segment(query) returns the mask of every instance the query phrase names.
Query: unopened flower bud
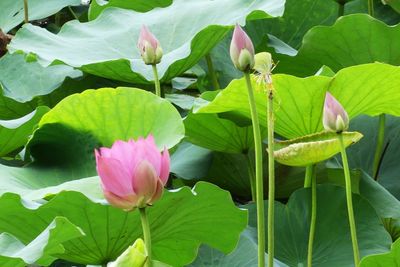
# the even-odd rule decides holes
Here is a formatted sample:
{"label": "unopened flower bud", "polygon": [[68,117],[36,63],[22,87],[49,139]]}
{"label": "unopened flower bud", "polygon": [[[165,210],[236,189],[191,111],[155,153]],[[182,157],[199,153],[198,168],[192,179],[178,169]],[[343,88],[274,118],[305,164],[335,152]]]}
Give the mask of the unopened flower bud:
{"label": "unopened flower bud", "polygon": [[142,239],[138,238],[133,245],[128,247],[114,262],[108,263],[107,267],[141,267],[145,266],[146,261],[147,257],[147,253],[145,245]]}
{"label": "unopened flower bud", "polygon": [[140,51],[143,60],[145,64],[150,65],[154,65],[160,63],[161,59],[163,55],[163,52],[158,40],[155,37],[148,29],[144,24],[141,29],[137,46]]}
{"label": "unopened flower bud", "polygon": [[344,131],[348,129],[349,123],[349,119],[347,113],[339,102],[327,91],[325,98],[323,116],[323,123],[325,130],[339,133]]}
{"label": "unopened flower bud", "polygon": [[230,47],[230,53],[231,59],[236,68],[241,71],[245,72],[249,71],[253,68],[255,63],[254,56],[255,52],[254,51],[254,47],[251,40],[238,24],[236,24],[233,35]]}

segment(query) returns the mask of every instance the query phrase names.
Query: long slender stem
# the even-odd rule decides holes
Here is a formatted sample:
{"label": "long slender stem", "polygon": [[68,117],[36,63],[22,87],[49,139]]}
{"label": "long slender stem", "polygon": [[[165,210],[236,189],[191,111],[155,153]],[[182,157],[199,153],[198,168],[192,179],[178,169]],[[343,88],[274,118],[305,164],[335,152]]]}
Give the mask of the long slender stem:
{"label": "long slender stem", "polygon": [[256,200],[256,184],[254,170],[252,163],[250,159],[249,154],[245,154],[246,160],[248,172],[250,183],[251,188],[252,200],[254,203]]}
{"label": "long slender stem", "polygon": [[28,0],[23,0],[24,2],[24,23],[29,23],[29,17],[28,4]]}
{"label": "long slender stem", "polygon": [[304,187],[307,188],[311,187],[311,210],[310,227],[309,236],[308,247],[307,262],[307,266],[310,267],[312,266],[313,244],[315,233],[316,226],[317,210],[317,199],[316,182],[316,178],[315,165],[308,165],[306,171],[306,177],[305,182],[306,180]]}
{"label": "long slender stem", "polygon": [[381,159],[384,142],[385,132],[385,128],[386,116],[385,114],[381,114],[379,117],[379,126],[378,130],[377,143],[374,157],[373,168],[373,175],[374,179],[377,179],[379,167],[380,159]]}
{"label": "long slender stem", "polygon": [[220,87],[217,76],[216,75],[215,71],[210,54],[207,54],[205,57],[207,64],[209,75],[210,78],[213,85],[214,90],[216,90],[220,89]]}
{"label": "long slender stem", "polygon": [[373,17],[374,15],[374,7],[373,0],[368,0],[368,14]]}
{"label": "long slender stem", "polygon": [[151,267],[152,260],[151,253],[151,239],[149,223],[148,221],[146,212],[146,208],[139,208],[140,216],[142,225],[144,240],[146,246],[148,258],[147,257],[146,265],[147,267]]}
{"label": "long slender stem", "polygon": [[75,19],[79,21],[79,18],[73,10],[71,6],[68,6],[68,8],[71,14]]}
{"label": "long slender stem", "polygon": [[344,15],[344,12],[345,2],[340,2],[342,1],[338,2],[338,18]]}
{"label": "long slender stem", "polygon": [[269,83],[268,86],[267,108],[268,118],[268,151],[269,149],[268,158],[268,169],[269,173],[268,177],[269,179],[268,194],[268,267],[274,266],[274,211],[275,189],[275,178],[274,155],[274,122],[273,97],[274,89],[272,83]]}
{"label": "long slender stem", "polygon": [[306,165],[306,170],[304,184],[304,188],[308,188],[311,187],[312,182],[312,178],[314,167],[314,165],[312,164],[307,166]]}
{"label": "long slender stem", "polygon": [[356,227],[353,208],[352,197],[351,184],[351,180],[347,157],[345,146],[343,139],[342,133],[338,133],[338,138],[340,143],[342,159],[344,171],[345,179],[346,190],[346,194],[348,213],[350,228],[352,242],[353,250],[354,262],[356,267],[358,267],[359,266],[360,258],[357,238]]}
{"label": "long slender stem", "polygon": [[[263,177],[263,170],[262,163],[263,165],[262,154],[262,143],[259,122],[254,95],[251,82],[249,73],[244,73],[245,78],[247,85],[248,93],[248,97],[250,106],[253,129],[255,149],[256,181],[256,196],[257,216],[258,248],[258,267],[265,267],[265,229],[264,214]],[[274,265],[269,265],[267,266],[271,267]],[[268,237],[270,238],[270,234]]]}
{"label": "long slender stem", "polygon": [[157,69],[156,64],[153,64],[152,66],[154,78],[155,86],[156,95],[160,97],[163,97],[161,91],[160,83],[158,75],[158,73]]}

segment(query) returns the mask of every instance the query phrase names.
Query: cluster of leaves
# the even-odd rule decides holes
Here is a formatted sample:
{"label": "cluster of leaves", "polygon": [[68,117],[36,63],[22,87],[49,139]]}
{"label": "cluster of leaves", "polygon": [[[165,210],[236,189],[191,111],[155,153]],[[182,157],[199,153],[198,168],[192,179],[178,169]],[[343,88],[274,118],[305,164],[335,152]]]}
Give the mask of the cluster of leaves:
{"label": "cluster of leaves", "polygon": [[[125,213],[106,204],[96,175],[93,149],[99,146],[109,146],[116,140],[134,138],[152,133],[160,147],[166,145],[172,153],[171,171],[174,177],[170,190],[149,210],[154,259],[173,266],[257,266],[256,217],[249,182],[254,155],[252,131],[245,82],[230,61],[228,47],[234,23],[244,24],[258,51],[270,51],[278,64],[273,79],[276,90],[276,137],[283,140],[305,136],[322,130],[322,109],[325,92],[329,90],[341,102],[351,118],[351,128],[365,135],[360,142],[348,149],[353,181],[354,205],[363,267],[382,266],[399,266],[400,236],[399,131],[400,119],[400,28],[399,1],[391,0],[388,6],[374,0],[375,17],[367,16],[367,0],[340,1],[328,0],[257,0],[253,1],[233,0],[206,1],[190,0],[95,0],[87,7],[78,0],[28,1],[30,23],[20,26],[24,18],[23,1],[1,0],[0,5],[0,38],[9,41],[6,54],[0,58],[0,230],[0,266],[25,266],[31,264],[48,266],[104,265],[116,258],[142,234],[138,212]],[[334,158],[318,165],[318,212],[313,261],[314,266],[352,266],[353,262],[340,158]],[[302,189],[305,169],[277,164],[276,170],[276,266],[298,266],[306,263],[311,204],[309,189]],[[166,99],[151,94],[153,76],[151,67],[143,64],[136,43],[142,24],[146,24],[160,41],[165,55],[158,67]],[[378,122],[376,115],[387,114],[384,145],[377,177],[372,176]],[[260,87],[255,93],[264,140],[266,136],[266,97]]]}

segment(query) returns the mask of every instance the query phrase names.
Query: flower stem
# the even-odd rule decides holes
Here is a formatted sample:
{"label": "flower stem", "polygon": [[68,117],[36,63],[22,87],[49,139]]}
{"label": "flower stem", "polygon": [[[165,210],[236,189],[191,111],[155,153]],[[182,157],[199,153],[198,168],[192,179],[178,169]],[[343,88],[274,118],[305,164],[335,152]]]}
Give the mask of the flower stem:
{"label": "flower stem", "polygon": [[29,23],[28,6],[28,0],[23,0],[24,2],[24,23]]}
{"label": "flower stem", "polygon": [[352,242],[353,250],[354,262],[356,267],[360,266],[359,265],[360,259],[358,244],[357,239],[356,226],[355,221],[352,201],[351,180],[350,174],[347,157],[346,151],[344,143],[342,134],[340,133],[339,132],[338,137],[340,143],[342,159],[344,171],[345,179],[346,190],[346,194],[348,213],[350,228]]}
{"label": "flower stem", "polygon": [[146,265],[147,267],[151,267],[152,260],[151,253],[151,241],[150,228],[146,212],[146,208],[139,208],[140,216],[142,225],[144,240],[146,247],[148,257],[147,258]]}
{"label": "flower stem", "polygon": [[368,14],[373,17],[374,15],[374,7],[373,0],[368,0]]}
{"label": "flower stem", "polygon": [[274,154],[274,122],[273,97],[274,89],[272,83],[269,83],[268,86],[267,108],[268,118],[268,151],[269,149],[268,158],[268,169],[269,173],[268,178],[269,178],[268,193],[268,267],[274,266],[274,211],[275,189],[275,177]]}
{"label": "flower stem", "polygon": [[245,155],[246,159],[248,172],[250,183],[251,189],[252,201],[255,202],[256,202],[256,189],[255,185],[256,183],[255,178],[254,171],[252,163],[248,154]]}
{"label": "flower stem", "polygon": [[316,179],[315,164],[307,166],[306,171],[306,177],[304,187],[307,188],[311,187],[311,214],[310,227],[309,236],[308,247],[307,262],[307,266],[310,267],[312,266],[313,244],[315,233],[316,226],[317,206],[317,198],[316,183]]}
{"label": "flower stem", "polygon": [[152,67],[154,76],[155,88],[156,95],[160,97],[163,97],[163,95],[161,91],[160,83],[158,75],[158,73],[157,69],[156,64],[153,64]]}
{"label": "flower stem", "polygon": [[374,157],[373,168],[373,177],[376,181],[378,174],[379,168],[379,164],[381,159],[384,141],[385,133],[385,126],[386,116],[385,114],[381,114],[379,117],[379,126],[378,130],[377,143]]}
{"label": "flower stem", "polygon": [[[255,99],[253,91],[249,73],[244,73],[245,78],[247,85],[248,93],[248,97],[250,106],[253,129],[255,150],[256,180],[256,195],[257,217],[258,249],[258,267],[265,267],[265,234],[264,211],[263,182],[263,172],[262,147],[262,143],[259,123]],[[273,239],[273,233],[272,235],[268,235],[268,239]],[[267,265],[270,267],[274,266],[273,265]],[[268,211],[270,215],[270,210],[268,210]],[[273,252],[272,254],[272,260],[273,258]],[[267,218],[270,220],[270,217]]]}
{"label": "flower stem", "polygon": [[209,75],[210,78],[213,85],[214,90],[216,90],[220,89],[220,87],[215,71],[210,54],[207,54],[205,57],[207,64]]}

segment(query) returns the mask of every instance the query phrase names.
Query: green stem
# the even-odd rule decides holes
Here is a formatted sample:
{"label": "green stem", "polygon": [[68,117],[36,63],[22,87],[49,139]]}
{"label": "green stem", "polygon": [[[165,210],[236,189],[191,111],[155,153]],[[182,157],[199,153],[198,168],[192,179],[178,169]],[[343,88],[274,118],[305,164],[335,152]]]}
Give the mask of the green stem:
{"label": "green stem", "polygon": [[256,183],[255,179],[254,170],[252,163],[250,159],[249,154],[246,154],[245,157],[246,157],[248,173],[250,182],[251,189],[252,201],[255,202],[256,200]]}
{"label": "green stem", "polygon": [[146,266],[149,267],[151,267],[152,258],[151,255],[151,240],[149,223],[147,218],[146,209],[147,208],[139,208],[140,216],[142,225],[144,240],[146,246],[148,257],[146,262]]}
{"label": "green stem", "polygon": [[346,190],[346,194],[348,213],[350,228],[352,242],[354,259],[355,266],[357,267],[359,266],[360,258],[358,245],[357,238],[356,227],[354,215],[352,199],[351,180],[347,157],[345,145],[343,139],[342,133],[338,133],[338,138],[340,143],[342,159],[344,171],[345,179]]}
{"label": "green stem", "polygon": [[[262,143],[259,123],[255,100],[249,73],[244,73],[247,85],[248,92],[248,96],[251,114],[253,129],[255,150],[255,154],[256,162],[255,160],[256,178],[256,195],[257,217],[258,249],[258,267],[265,267],[265,227],[264,216],[263,177],[263,172],[262,147]],[[269,240],[271,235],[268,234]],[[270,238],[274,238],[272,234]],[[274,265],[269,265],[267,266],[271,267]]]}
{"label": "green stem", "polygon": [[269,181],[268,190],[268,267],[274,266],[274,211],[275,189],[275,177],[274,154],[274,125],[275,117],[274,119],[273,101],[274,93],[273,85],[269,84],[267,107],[268,117],[268,151],[269,149],[268,158],[268,169],[269,173],[268,177]]}
{"label": "green stem", "polygon": [[311,187],[312,183],[312,178],[314,167],[314,165],[312,164],[306,167],[305,179],[304,184],[304,188],[308,188]]}
{"label": "green stem", "polygon": [[307,266],[310,267],[312,266],[313,244],[315,234],[317,213],[317,199],[316,182],[316,178],[315,165],[308,165],[306,171],[306,181],[309,181],[309,185],[305,183],[304,187],[307,188],[311,187],[311,212],[310,227],[309,236],[308,247],[307,262]]}
{"label": "green stem", "polygon": [[75,19],[79,21],[79,18],[73,10],[71,6],[68,6],[68,8],[70,12]]}
{"label": "green stem", "polygon": [[386,118],[385,114],[381,114],[379,117],[379,126],[378,130],[377,143],[374,157],[373,168],[373,176],[375,180],[377,179],[379,168],[379,164],[381,159],[384,142],[385,132],[385,124]]}
{"label": "green stem", "polygon": [[157,64],[153,64],[152,66],[154,78],[155,86],[156,95],[160,97],[164,97],[163,96],[161,92],[160,82],[159,80],[158,73],[156,65]]}
{"label": "green stem", "polygon": [[374,15],[374,7],[373,0],[368,0],[368,14],[373,17]]}
{"label": "green stem", "polygon": [[216,90],[220,89],[220,86],[216,75],[215,70],[213,66],[212,59],[209,53],[205,57],[207,64],[209,75],[211,79],[211,81],[213,85],[214,90]]}
{"label": "green stem", "polygon": [[23,0],[24,2],[24,21],[25,23],[29,23],[29,17],[28,13],[29,15],[28,8],[28,0]]}
{"label": "green stem", "polygon": [[344,11],[345,3],[343,2],[338,2],[338,18],[344,15]]}

